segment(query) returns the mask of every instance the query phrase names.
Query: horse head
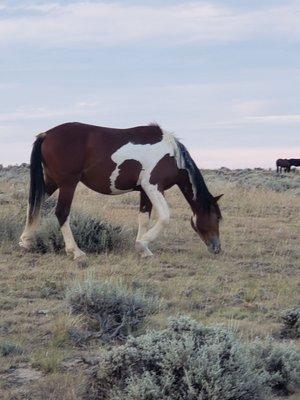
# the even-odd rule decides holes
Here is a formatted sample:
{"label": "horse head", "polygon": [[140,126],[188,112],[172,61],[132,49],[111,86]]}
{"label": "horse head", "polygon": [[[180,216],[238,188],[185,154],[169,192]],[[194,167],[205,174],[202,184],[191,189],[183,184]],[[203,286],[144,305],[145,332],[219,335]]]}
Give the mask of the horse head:
{"label": "horse head", "polygon": [[213,198],[208,208],[199,207],[191,218],[191,223],[192,227],[206,245],[209,251],[216,254],[220,253],[221,249],[221,245],[219,235],[219,223],[222,218],[220,210],[217,201],[224,195],[222,194]]}

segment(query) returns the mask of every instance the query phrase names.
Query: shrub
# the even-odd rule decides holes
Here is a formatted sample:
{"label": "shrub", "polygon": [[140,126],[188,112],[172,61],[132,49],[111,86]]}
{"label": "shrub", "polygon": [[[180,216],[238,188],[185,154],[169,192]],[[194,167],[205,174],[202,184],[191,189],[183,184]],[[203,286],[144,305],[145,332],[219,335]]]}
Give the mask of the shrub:
{"label": "shrub", "polygon": [[[100,253],[115,250],[120,250],[129,244],[128,235],[124,233],[121,228],[91,217],[91,216],[77,212],[71,215],[70,225],[78,245],[83,251],[90,253]],[[55,216],[50,214],[48,217],[43,218],[41,225],[36,234],[32,248],[33,251],[44,253],[53,251],[57,252],[64,248],[64,244],[62,235],[59,229],[59,226]],[[6,215],[0,215],[0,242],[17,242],[24,227],[25,221],[24,213],[20,214]]]}
{"label": "shrub", "polygon": [[[75,213],[70,220],[70,225],[76,241],[79,247],[84,251],[91,253],[101,253],[106,251],[119,250],[128,243],[125,236],[120,227],[115,227],[110,224],[91,217],[85,214]],[[51,251],[60,251],[64,246],[63,238],[59,230],[58,224],[55,217],[46,218],[42,226],[39,230],[37,234],[34,248],[38,251],[44,253]]]}
{"label": "shrub", "polygon": [[282,331],[280,333],[282,337],[294,339],[300,338],[300,307],[292,309],[288,310],[287,310],[283,313],[282,317],[284,324]]}
{"label": "shrub", "polygon": [[94,372],[90,379],[87,395],[89,399],[106,400],[116,400],[121,398],[128,400],[197,400],[256,400],[263,399],[268,390],[265,384],[266,377],[263,371],[254,370],[254,364],[246,348],[235,339],[231,333],[220,327],[206,327],[186,317],[171,319],[168,328],[162,331],[152,332],[137,338],[130,338],[125,344],[105,353],[100,364]]}
{"label": "shrub", "polygon": [[46,279],[43,283],[40,290],[42,299],[43,298],[51,298],[62,299],[64,296],[65,289],[65,285],[63,281],[61,280],[56,280]]}
{"label": "shrub", "polygon": [[11,355],[18,355],[23,354],[23,349],[17,344],[7,340],[0,343],[0,355],[5,357]]}
{"label": "shrub", "polygon": [[67,300],[73,313],[87,315],[91,320],[91,327],[98,332],[98,334],[104,341],[108,341],[116,339],[122,340],[135,332],[141,327],[147,316],[157,311],[159,307],[159,303],[156,297],[146,297],[140,290],[133,293],[128,292],[127,289],[120,285],[114,285],[109,282],[95,282],[91,280],[87,280],[82,283],[78,283],[67,292]]}
{"label": "shrub", "polygon": [[6,214],[2,213],[0,215],[0,243],[5,242],[15,242],[18,240],[22,230],[22,226],[24,221],[25,221],[23,216],[23,220],[21,215],[20,215],[5,213]]}
{"label": "shrub", "polygon": [[300,352],[290,346],[275,343],[275,342],[270,341],[265,344],[256,342],[250,346],[250,357],[252,357],[255,365],[255,369],[265,374],[266,378],[266,383],[276,395],[287,395],[293,393],[296,389],[300,387]]}

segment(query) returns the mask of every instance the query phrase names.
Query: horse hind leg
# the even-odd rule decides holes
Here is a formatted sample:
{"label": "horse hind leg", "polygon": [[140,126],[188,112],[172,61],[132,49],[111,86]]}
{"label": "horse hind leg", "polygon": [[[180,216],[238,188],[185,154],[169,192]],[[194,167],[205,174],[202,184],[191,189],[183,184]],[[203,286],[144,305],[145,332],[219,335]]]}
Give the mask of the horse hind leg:
{"label": "horse hind leg", "polygon": [[27,209],[27,213],[25,227],[20,237],[20,240],[19,245],[23,250],[30,251],[32,248],[34,243],[34,239],[36,231],[39,226],[41,217],[40,207],[36,209],[35,213],[33,217],[30,217],[30,206],[28,205]]}
{"label": "horse hind leg", "polygon": [[28,250],[32,249],[35,234],[40,224],[41,218],[41,208],[45,200],[53,194],[58,188],[56,184],[45,176],[45,193],[33,215],[30,215],[30,205],[28,204],[27,212],[26,221],[25,227],[21,236],[19,244],[23,249]]}
{"label": "horse hind leg", "polygon": [[143,257],[148,257],[153,255],[153,253],[146,247],[141,243],[141,239],[145,233],[149,230],[151,212],[153,207],[151,202],[149,198],[146,194],[142,188],[140,195],[140,208],[138,218],[139,225],[138,230],[135,246],[136,250],[141,253],[142,258]]}
{"label": "horse hind leg", "polygon": [[72,255],[74,259],[79,267],[87,267],[87,259],[85,253],[79,249],[72,233],[69,222],[69,218],[70,210],[75,190],[78,182],[75,183],[70,185],[61,186],[59,190],[59,194],[56,208],[55,213],[59,223],[65,244],[65,250],[68,255]]}

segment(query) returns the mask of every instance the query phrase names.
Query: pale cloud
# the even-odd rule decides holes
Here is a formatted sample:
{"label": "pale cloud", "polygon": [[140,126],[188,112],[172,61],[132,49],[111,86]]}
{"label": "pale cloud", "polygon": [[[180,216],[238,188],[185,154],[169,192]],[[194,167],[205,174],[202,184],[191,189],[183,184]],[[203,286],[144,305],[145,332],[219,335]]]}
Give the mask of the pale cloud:
{"label": "pale cloud", "polygon": [[285,115],[272,115],[252,116],[245,119],[245,122],[256,123],[262,123],[266,124],[271,123],[292,124],[300,124],[300,114],[289,114]]}
{"label": "pale cloud", "polygon": [[6,10],[10,11],[9,15],[1,19],[0,30],[0,44],[4,46],[14,44],[33,44],[42,46],[91,45],[113,45],[154,41],[168,44],[193,42],[200,43],[223,43],[246,40],[259,37],[284,37],[288,40],[300,40],[300,26],[299,22],[300,10],[300,4],[287,2],[283,5],[276,7],[271,7],[250,11],[243,11],[209,2],[185,2],[175,5],[162,5],[158,6],[134,5],[111,2],[90,2],[64,4],[52,3],[36,5],[28,3],[22,6],[5,5]]}
{"label": "pale cloud", "polygon": [[0,122],[9,122],[29,120],[37,120],[56,119],[62,117],[69,118],[75,115],[80,116],[84,115],[89,116],[90,114],[95,112],[95,108],[99,104],[96,102],[85,102],[83,101],[69,106],[57,108],[37,107],[33,107],[25,106],[10,112],[0,112]]}
{"label": "pale cloud", "polygon": [[261,100],[253,99],[255,100],[251,100],[234,102],[232,106],[232,109],[234,113],[244,116],[255,115],[263,113],[267,111],[277,103],[273,100],[274,101],[268,100]]}

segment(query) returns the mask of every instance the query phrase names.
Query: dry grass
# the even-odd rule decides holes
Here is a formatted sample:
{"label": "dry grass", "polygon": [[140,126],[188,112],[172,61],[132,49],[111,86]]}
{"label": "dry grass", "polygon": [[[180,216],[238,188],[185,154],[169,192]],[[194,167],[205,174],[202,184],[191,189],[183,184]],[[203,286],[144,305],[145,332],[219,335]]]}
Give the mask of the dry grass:
{"label": "dry grass", "polygon": [[[83,373],[87,365],[82,362],[75,363],[78,357],[90,357],[99,347],[99,342],[93,341],[84,347],[74,346],[68,335],[71,326],[84,329],[83,322],[71,316],[62,295],[65,287],[72,286],[75,281],[89,279],[101,280],[108,279],[132,288],[139,288],[159,296],[165,306],[157,315],[151,317],[151,328],[165,327],[167,316],[181,314],[187,314],[204,323],[223,323],[234,328],[244,340],[260,337],[264,338],[280,329],[280,315],[283,310],[299,305],[299,257],[300,199],[291,191],[281,192],[255,187],[246,188],[234,182],[230,182],[210,171],[207,175],[209,187],[214,194],[225,193],[221,203],[224,218],[221,229],[223,254],[216,256],[209,254],[190,227],[189,221],[191,212],[178,190],[174,188],[166,194],[172,211],[172,218],[168,229],[152,247],[156,257],[141,261],[133,249],[99,255],[89,255],[90,263],[88,270],[78,270],[70,259],[63,253],[23,254],[15,242],[3,241],[0,245],[0,305],[1,309],[0,330],[0,341],[8,340],[21,346],[23,353],[0,357],[0,399],[20,398],[27,393],[28,398],[75,399],[84,380]],[[87,212],[93,216],[105,219],[113,224],[123,226],[131,237],[137,226],[138,195],[133,193],[121,196],[101,196],[81,186],[77,192],[73,209]],[[0,215],[12,215],[25,210],[26,198],[13,193],[21,193],[24,188],[22,180],[6,179],[2,177],[0,181],[0,191],[13,194],[11,204],[0,206]],[[42,377],[37,381],[28,381],[19,385],[14,383],[12,366],[30,368],[41,371]]]}

